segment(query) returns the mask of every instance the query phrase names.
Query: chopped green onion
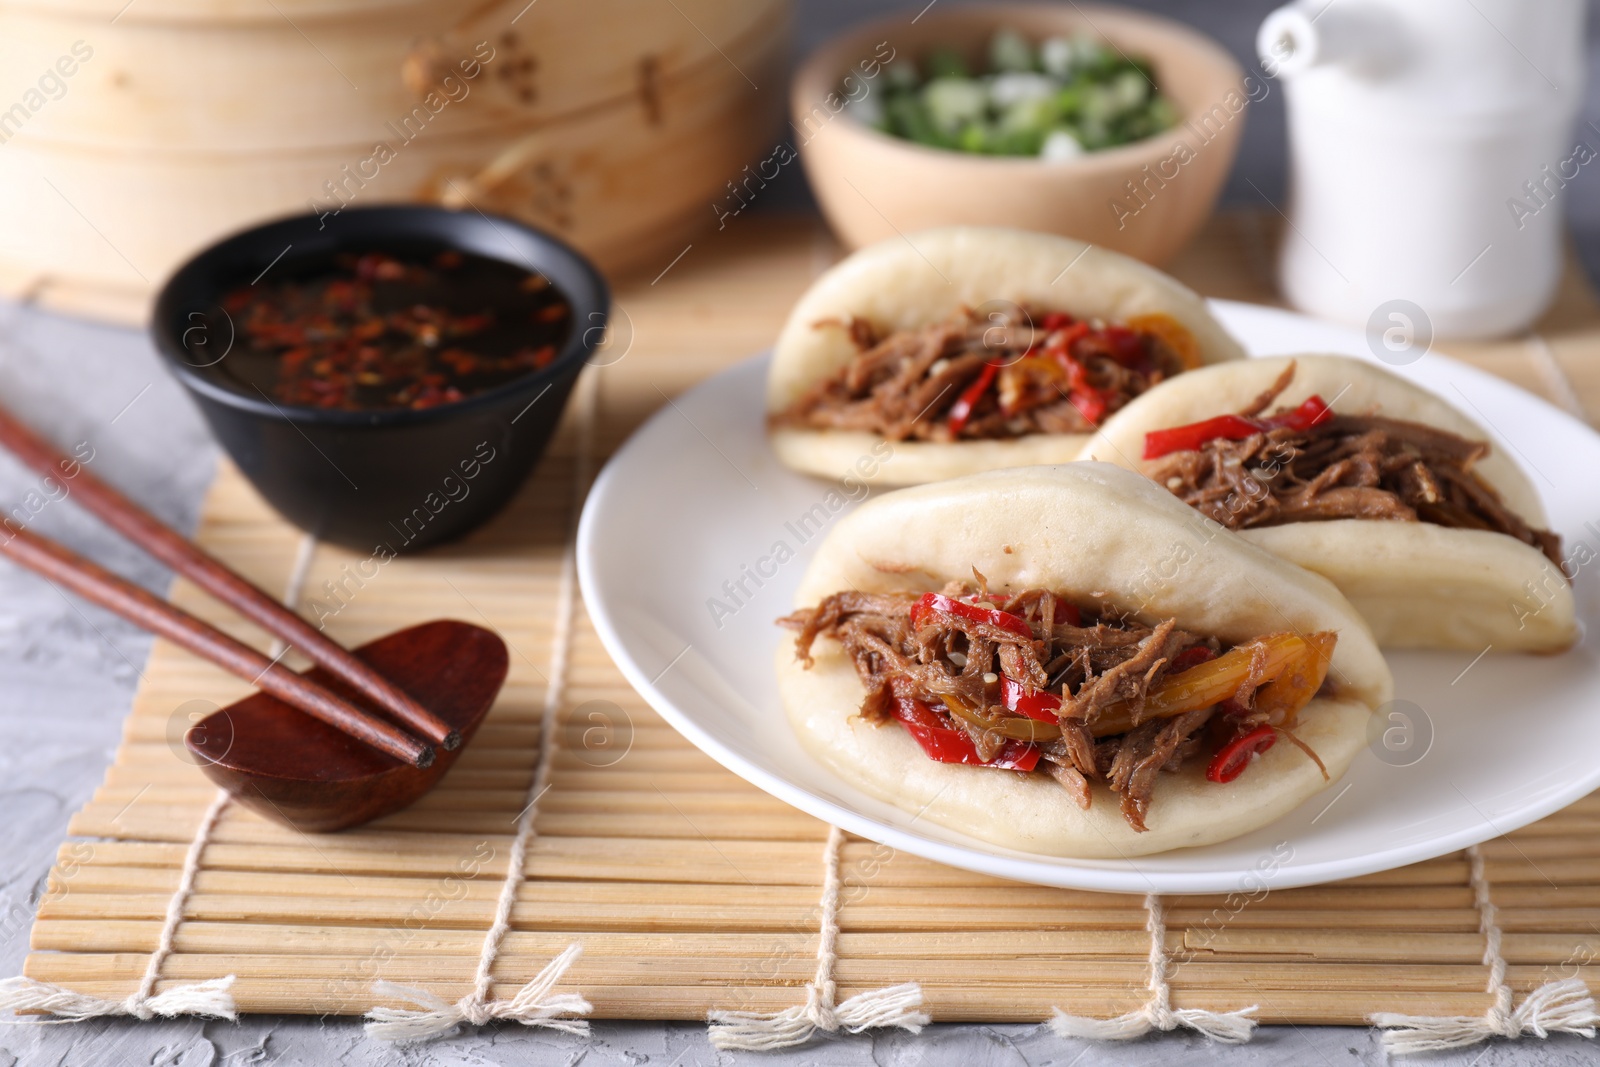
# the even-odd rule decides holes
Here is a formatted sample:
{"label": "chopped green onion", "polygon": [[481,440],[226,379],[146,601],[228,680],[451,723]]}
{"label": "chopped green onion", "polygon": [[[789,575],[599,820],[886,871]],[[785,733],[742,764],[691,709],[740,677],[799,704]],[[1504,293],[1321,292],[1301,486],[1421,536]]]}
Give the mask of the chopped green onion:
{"label": "chopped green onion", "polygon": [[870,93],[852,101],[848,111],[858,121],[894,136],[928,146],[981,154],[1036,156],[1056,162],[1146,138],[1177,125],[1179,110],[1159,91],[1151,64],[1139,57],[1130,57],[1088,35],[1054,36],[1035,43],[1012,28],[1002,28],[992,36],[980,61],[988,68],[974,72],[968,61],[970,47],[939,46],[916,60],[906,56],[886,65]]}
{"label": "chopped green onion", "polygon": [[987,94],[982,84],[970,79],[950,77],[942,77],[929,82],[922,90],[922,101],[934,125],[945,132],[955,132],[966,124],[983,119],[988,102]]}
{"label": "chopped green onion", "polygon": [[991,69],[997,72],[1027,72],[1035,69],[1035,61],[1032,47],[1024,36],[1014,30],[1004,27],[994,35],[990,42],[989,55]]}
{"label": "chopped green onion", "polygon": [[945,78],[969,78],[969,72],[964,58],[960,51],[952,47],[940,47],[930,52],[925,61],[926,76],[930,79]]}

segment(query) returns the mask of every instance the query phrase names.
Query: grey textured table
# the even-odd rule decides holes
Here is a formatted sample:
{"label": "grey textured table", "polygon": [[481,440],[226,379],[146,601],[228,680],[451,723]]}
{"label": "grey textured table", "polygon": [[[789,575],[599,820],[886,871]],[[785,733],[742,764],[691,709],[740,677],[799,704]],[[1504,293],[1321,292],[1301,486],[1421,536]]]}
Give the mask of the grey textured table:
{"label": "grey textured table", "polygon": [[[1092,1066],[1167,1063],[1349,1065],[1385,1062],[1374,1032],[1358,1029],[1269,1027],[1243,1047],[1216,1046],[1192,1034],[1174,1034],[1118,1046],[1062,1041],[1042,1026],[938,1025],[918,1037],[900,1033],[832,1038],[780,1054],[716,1053],[699,1024],[597,1023],[588,1040],[503,1025],[404,1051],[367,1040],[355,1020],[254,1016],[238,1022],[112,1020],[70,1025],[19,1024],[0,1030],[0,1066],[147,1064],[156,1067],[268,1064],[408,1064],[424,1067],[545,1064],[680,1067],[710,1063],[827,1064],[898,1067],[938,1064]],[[109,763],[148,649],[149,639],[106,613],[67,600],[41,580],[0,565],[0,880],[0,976],[19,973],[34,909],[71,813],[89,797]],[[192,530],[215,451],[193,411],[139,333],[83,323],[0,304],[0,398],[62,442],[90,441],[97,450],[96,470],[182,528]],[[78,511],[69,500],[49,503],[32,526],[153,587],[164,588],[169,575]],[[1283,185],[1283,116],[1275,94],[1253,113],[1228,198],[1246,202],[1259,195],[1243,176],[1274,198]],[[1476,1066],[1600,1064],[1600,1044],[1565,1038],[1547,1042],[1495,1043],[1418,1062]],[[1247,62],[1254,28],[1273,2],[1141,2],[1206,28]],[[844,24],[901,5],[883,0],[800,0],[796,47],[803,51]],[[1600,222],[1596,179],[1586,171],[1573,188],[1572,217],[1586,228]],[[8,459],[0,456],[0,510],[16,506],[35,481]],[[794,184],[769,204],[789,208],[805,201],[804,187]],[[1584,241],[1587,262],[1600,266],[1600,240]],[[1585,119],[1600,116],[1592,85]]]}

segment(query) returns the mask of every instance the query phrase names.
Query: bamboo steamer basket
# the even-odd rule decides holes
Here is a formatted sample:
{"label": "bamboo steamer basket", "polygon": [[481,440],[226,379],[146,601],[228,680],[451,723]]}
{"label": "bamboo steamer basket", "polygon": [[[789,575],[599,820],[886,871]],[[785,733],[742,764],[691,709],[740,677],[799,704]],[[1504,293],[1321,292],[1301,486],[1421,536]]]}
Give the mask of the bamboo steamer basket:
{"label": "bamboo steamer basket", "polygon": [[[0,0],[0,67],[35,79],[80,40],[94,52],[0,147],[0,293],[113,321],[142,322],[155,287],[183,258],[225,233],[273,216],[352,205],[423,200],[516,216],[571,241],[610,272],[664,267],[715,213],[713,205],[746,164],[770,152],[781,112],[787,31],[787,0],[685,0],[642,8],[629,0],[450,0],[274,0],[56,0]],[[477,63],[477,76],[463,77],[461,62]]]}

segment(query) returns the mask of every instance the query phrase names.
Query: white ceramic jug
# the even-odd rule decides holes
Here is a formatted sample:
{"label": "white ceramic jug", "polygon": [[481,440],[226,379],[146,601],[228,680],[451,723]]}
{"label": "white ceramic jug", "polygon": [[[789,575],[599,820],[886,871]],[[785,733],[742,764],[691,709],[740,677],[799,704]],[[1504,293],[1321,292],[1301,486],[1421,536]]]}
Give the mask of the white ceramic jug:
{"label": "white ceramic jug", "polygon": [[1307,312],[1386,330],[1402,320],[1391,317],[1395,306],[1420,309],[1421,320],[1405,327],[1458,337],[1492,336],[1524,329],[1550,303],[1562,270],[1563,190],[1583,166],[1600,164],[1600,136],[1572,134],[1583,85],[1584,0],[1302,0],[1273,12],[1261,26],[1256,44],[1265,70],[1285,82],[1289,120],[1291,220],[1280,251],[1279,282],[1289,300]]}

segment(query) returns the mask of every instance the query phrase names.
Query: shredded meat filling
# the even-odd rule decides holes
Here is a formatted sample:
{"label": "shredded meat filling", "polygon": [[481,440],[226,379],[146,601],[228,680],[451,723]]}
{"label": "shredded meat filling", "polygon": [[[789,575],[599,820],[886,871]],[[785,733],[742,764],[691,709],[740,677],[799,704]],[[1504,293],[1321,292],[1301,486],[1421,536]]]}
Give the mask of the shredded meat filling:
{"label": "shredded meat filling", "polygon": [[[1473,468],[1489,451],[1488,444],[1425,425],[1373,415],[1334,415],[1306,431],[1277,427],[1241,440],[1212,439],[1197,450],[1172,452],[1153,463],[1148,475],[1205,515],[1232,529],[1347,518],[1432,523],[1446,527],[1487,530],[1508,535],[1539,550],[1559,568],[1562,562],[1559,535],[1533,527],[1508,508]],[[1290,382],[1288,373],[1243,414],[1262,412]]]}
{"label": "shredded meat filling", "polygon": [[[1037,744],[1038,761],[1032,771],[1057,781],[1081,808],[1090,806],[1091,782],[1104,782],[1119,798],[1123,817],[1141,832],[1160,773],[1175,771],[1209,743],[1213,745],[1265,720],[1250,705],[1262,668],[1253,658],[1243,687],[1218,715],[1220,705],[1144,717],[1147,697],[1169,676],[1224,651],[1216,640],[1183,630],[1170,619],[1151,626],[1111,612],[1087,612],[1041,590],[991,596],[981,584],[951,583],[943,595],[1013,617],[998,620],[982,609],[969,616],[944,610],[916,619],[917,594],[838,593],[778,621],[797,632],[796,655],[809,668],[818,638],[837,640],[867,691],[859,715],[878,726],[895,721],[902,701],[916,701],[969,739],[982,762],[991,762],[1013,742],[991,727],[1020,721],[1006,705],[1006,684],[1058,698],[1059,737],[1053,728]],[[1021,635],[1015,619],[1025,620],[1032,639]],[[950,701],[956,701],[966,714],[949,714]]]}
{"label": "shredded meat filling", "polygon": [[[1164,379],[1185,369],[1194,355],[1176,349],[1192,347],[1192,340],[1175,321],[1160,315],[1161,327],[1146,330],[1115,326],[1044,329],[1045,316],[981,317],[967,309],[938,324],[881,335],[861,319],[820,322],[816,328],[845,330],[858,352],[839,372],[818,382],[769,420],[775,426],[874,432],[891,440],[947,441],[1014,438],[1035,433],[1089,433],[1108,415]],[[976,387],[978,394],[963,414],[955,415],[964,396]]]}

